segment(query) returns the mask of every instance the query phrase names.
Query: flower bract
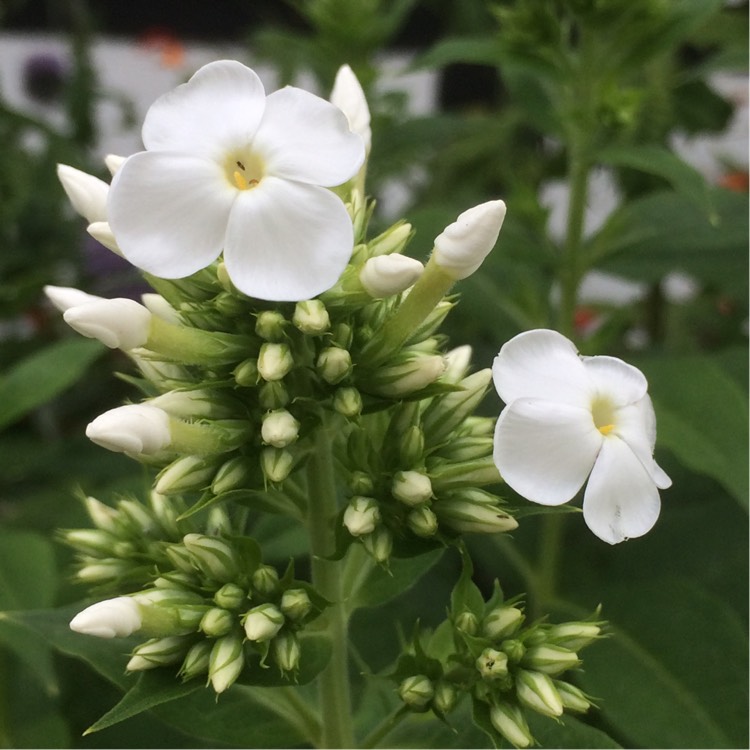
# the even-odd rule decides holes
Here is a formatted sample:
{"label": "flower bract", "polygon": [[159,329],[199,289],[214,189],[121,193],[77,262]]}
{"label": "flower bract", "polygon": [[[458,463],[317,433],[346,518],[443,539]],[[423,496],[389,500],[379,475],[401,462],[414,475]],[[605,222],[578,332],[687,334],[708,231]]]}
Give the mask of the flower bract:
{"label": "flower bract", "polygon": [[606,356],[580,357],[571,341],[553,330],[532,330],[516,336],[503,346],[492,367],[496,389],[506,405],[498,420],[495,431],[494,460],[505,482],[528,500],[546,505],[560,505],[572,499],[589,477],[583,500],[584,521],[598,537],[612,544],[645,534],[652,528],[661,510],[658,489],[668,488],[672,482],[653,459],[657,424],[644,375],[637,369],[616,358]]}
{"label": "flower bract", "polygon": [[353,226],[343,202],[329,189],[354,177],[364,160],[364,146],[360,137],[349,130],[346,116],[334,105],[301,89],[286,87],[266,96],[261,80],[252,70],[235,61],[219,61],[203,66],[189,81],[158,99],[147,112],[142,133],[145,150],[128,158],[115,175],[109,194],[107,217],[122,254],[136,266],[158,277],[183,278],[211,264],[223,252],[226,269],[234,285],[247,295],[261,299],[283,301],[307,299],[332,287],[345,267],[353,249]]}

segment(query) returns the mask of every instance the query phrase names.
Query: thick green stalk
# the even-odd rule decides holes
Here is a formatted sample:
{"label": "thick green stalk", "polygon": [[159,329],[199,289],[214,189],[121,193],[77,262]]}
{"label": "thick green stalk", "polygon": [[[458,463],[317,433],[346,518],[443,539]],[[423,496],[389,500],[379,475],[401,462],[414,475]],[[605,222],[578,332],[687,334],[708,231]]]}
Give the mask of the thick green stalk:
{"label": "thick green stalk", "polygon": [[348,618],[344,604],[344,593],[342,583],[342,562],[325,559],[334,552],[335,541],[332,521],[337,511],[337,497],[331,446],[332,437],[325,424],[321,427],[316,444],[316,449],[308,465],[309,510],[307,524],[310,541],[313,583],[322,596],[332,603],[326,613],[328,634],[331,640],[332,652],[330,662],[319,677],[319,695],[322,730],[321,748],[354,748],[348,660]]}

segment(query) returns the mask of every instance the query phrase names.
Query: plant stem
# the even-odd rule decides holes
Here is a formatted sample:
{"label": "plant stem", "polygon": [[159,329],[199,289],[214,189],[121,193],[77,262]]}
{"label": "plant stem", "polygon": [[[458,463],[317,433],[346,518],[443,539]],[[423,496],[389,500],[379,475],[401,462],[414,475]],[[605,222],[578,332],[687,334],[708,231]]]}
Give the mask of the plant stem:
{"label": "plant stem", "polygon": [[332,455],[330,426],[324,423],[319,432],[315,450],[308,464],[309,495],[309,509],[307,525],[310,541],[313,583],[321,595],[332,603],[327,612],[327,630],[330,637],[332,650],[330,662],[319,676],[319,695],[322,729],[321,748],[354,748],[348,662],[348,617],[345,609],[342,582],[342,562],[325,559],[334,552],[335,542],[332,520],[337,510],[337,497]]}
{"label": "plant stem", "polygon": [[563,514],[556,513],[543,516],[539,547],[539,556],[534,584],[534,594],[533,607],[535,611],[535,617],[541,616],[545,608],[554,597],[557,588],[558,572],[561,566],[561,558],[565,519]]}

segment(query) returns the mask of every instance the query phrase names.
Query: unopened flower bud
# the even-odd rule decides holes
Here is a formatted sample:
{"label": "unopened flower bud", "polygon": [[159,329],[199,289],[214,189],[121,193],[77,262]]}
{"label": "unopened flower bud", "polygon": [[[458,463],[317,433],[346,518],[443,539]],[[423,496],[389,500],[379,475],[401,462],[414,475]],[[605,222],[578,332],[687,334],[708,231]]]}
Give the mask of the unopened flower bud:
{"label": "unopened flower bud", "polygon": [[[453,489],[498,483],[502,480],[491,456],[485,458],[468,461],[445,461],[431,468],[430,474],[434,490],[438,493]],[[501,530],[511,530],[506,528]]]}
{"label": "unopened flower bud", "polygon": [[281,342],[285,335],[284,330],[288,322],[280,312],[273,310],[264,310],[257,315],[255,328],[255,332],[263,339],[270,342]]}
{"label": "unopened flower bud", "polygon": [[229,634],[216,640],[210,653],[208,670],[210,683],[217,694],[223,693],[236,681],[243,669],[245,663],[242,640],[238,634]]}
{"label": "unopened flower bud", "polygon": [[370,115],[369,109],[363,89],[352,69],[347,65],[343,65],[338,70],[330,96],[330,102],[343,111],[347,119],[350,130],[361,137],[365,147],[365,152],[369,153],[371,142]]}
{"label": "unopened flower bud", "polygon": [[185,636],[170,636],[151,639],[136,647],[126,667],[127,672],[142,671],[162,666],[170,665],[182,660],[187,650],[189,641]]}
{"label": "unopened flower bud", "polygon": [[457,630],[468,635],[474,635],[477,633],[479,626],[478,620],[475,614],[469,610],[464,610],[455,617],[454,625]]}
{"label": "unopened flower bud", "polygon": [[486,648],[476,660],[475,664],[477,669],[485,680],[492,681],[504,678],[508,675],[507,660],[507,655],[503,652],[493,648]]}
{"label": "unopened flower bud", "polygon": [[409,239],[413,231],[412,225],[402,221],[390,227],[382,233],[368,242],[367,247],[367,252],[370,257],[385,255],[389,255],[393,253],[401,253]]}
{"label": "unopened flower bud", "polygon": [[426,387],[436,381],[442,374],[444,370],[444,358],[439,355],[416,355],[412,354],[406,356],[400,364],[384,366],[378,369],[367,382],[372,391],[380,395],[391,397],[400,397],[409,395]]}
{"label": "unopened flower bud", "polygon": [[235,624],[235,616],[227,610],[216,607],[206,611],[201,620],[199,626],[201,631],[210,637],[217,637],[226,635],[231,631]]}
{"label": "unopened flower bud", "polygon": [[359,416],[361,413],[363,405],[361,394],[356,387],[339,387],[334,393],[333,402],[333,409],[338,413],[350,419]]}
{"label": "unopened flower bud", "polygon": [[459,462],[469,462],[487,457],[487,456],[492,455],[494,442],[492,437],[483,437],[468,435],[462,435],[462,436],[451,438],[450,442],[441,449],[441,456],[450,461]]}
{"label": "unopened flower bud", "polygon": [[114,531],[117,527],[116,520],[118,516],[117,512],[112,508],[93,497],[87,496],[83,501],[86,510],[93,524],[99,529],[107,531]]}
{"label": "unopened flower bud", "polygon": [[57,164],[57,175],[75,211],[90,222],[106,221],[107,215],[106,207],[109,185],[99,178],[64,164]]}
{"label": "unopened flower bud", "polygon": [[195,573],[196,567],[193,563],[193,558],[184,545],[180,544],[175,544],[169,546],[164,549],[165,553],[174,567],[178,569],[181,573],[190,574]]}
{"label": "unopened flower bud", "polygon": [[282,612],[273,604],[265,603],[253,608],[246,613],[244,620],[244,628],[248,639],[255,642],[264,642],[270,640],[275,637],[284,624],[285,618]]}
{"label": "unopened flower bud", "polygon": [[170,445],[171,439],[169,416],[162,410],[146,404],[131,404],[112,409],[95,418],[86,428],[86,435],[95,443],[112,451],[137,456],[157,453]]}
{"label": "unopened flower bud", "polygon": [[216,592],[213,599],[217,606],[223,609],[234,610],[241,608],[247,599],[247,594],[244,589],[233,583],[227,583]]}
{"label": "unopened flower bud", "polygon": [[351,500],[344,513],[343,522],[350,534],[357,537],[372,533],[380,521],[380,513],[377,502],[372,498],[360,496],[355,496]]}
{"label": "unopened flower bud", "polygon": [[496,703],[490,707],[490,721],[493,727],[506,739],[517,748],[525,748],[530,746],[534,741],[527,723],[522,711],[517,705],[505,701]]}
{"label": "unopened flower bud", "polygon": [[423,538],[428,538],[435,535],[438,529],[438,521],[433,511],[425,505],[411,509],[406,518],[406,522],[409,529],[416,535]]}
{"label": "unopened flower bud", "polygon": [[254,387],[258,384],[260,377],[258,366],[258,360],[254,358],[250,358],[243,361],[235,367],[232,373],[236,383],[243,387]]}
{"label": "unopened flower bud", "polygon": [[283,381],[277,380],[275,381],[268,381],[263,383],[258,390],[258,401],[260,406],[265,409],[270,410],[280,409],[286,406],[291,399],[287,388]]}
{"label": "unopened flower bud", "polygon": [[433,698],[435,693],[432,681],[424,675],[414,675],[403,680],[398,689],[399,695],[405,704],[411,708],[417,710],[425,709]]}
{"label": "unopened flower bud", "polygon": [[121,596],[93,604],[80,612],[70,621],[70,628],[74,631],[103,638],[126,637],[139,630],[142,624],[142,620],[139,606],[131,597]]}
{"label": "unopened flower bud", "polygon": [[279,409],[268,413],[264,416],[261,429],[261,436],[264,443],[271,445],[277,448],[283,448],[296,441],[299,434],[299,423],[286,409]]}
{"label": "unopened flower bud", "polygon": [[384,527],[380,526],[375,529],[372,533],[359,537],[362,544],[365,549],[377,563],[382,565],[387,563],[390,557],[393,546],[393,537],[390,531]]}
{"label": "unopened flower bud", "polygon": [[343,349],[336,347],[327,347],[321,351],[316,362],[316,368],[321,377],[328,383],[333,385],[338,383],[348,376],[352,370],[352,363],[351,356],[348,350]]}
{"label": "unopened flower bud", "polygon": [[288,477],[293,467],[294,461],[292,454],[287,449],[279,449],[272,447],[262,449],[261,456],[261,467],[264,475],[269,482],[279,483]]}
{"label": "unopened flower bud", "polygon": [[129,574],[132,569],[132,564],[128,561],[120,559],[98,559],[85,563],[76,573],[76,578],[79,582],[91,585],[114,581]]}
{"label": "unopened flower bud", "polygon": [[104,162],[111,175],[114,176],[121,166],[126,161],[127,157],[120,156],[115,154],[107,154],[104,158]]}
{"label": "unopened flower bud", "polygon": [[215,537],[192,533],[186,535],[183,539],[183,543],[193,562],[205,575],[214,580],[224,582],[231,582],[236,578],[240,570],[237,554],[231,545],[225,540]]}
{"label": "unopened flower bud", "polygon": [[201,640],[190,647],[183,661],[178,673],[184,681],[197,676],[203,675],[208,671],[211,652],[214,644],[208,640]]}
{"label": "unopened flower bud", "polygon": [[275,592],[279,583],[279,577],[275,568],[269,565],[260,565],[254,572],[251,579],[253,587],[263,596],[269,596]]}
{"label": "unopened flower bud", "polygon": [[266,343],[261,346],[257,364],[258,371],[262,378],[267,381],[271,381],[280,380],[286,376],[294,366],[294,360],[288,345],[279,343]]}
{"label": "unopened flower bud", "polygon": [[131,299],[123,298],[101,299],[68,308],[63,315],[65,322],[83,336],[97,339],[110,348],[117,348],[127,351],[144,345],[148,341],[152,315],[145,307]]}
{"label": "unopened flower bud", "polygon": [[211,484],[211,492],[215,495],[219,495],[242,486],[246,481],[250,474],[250,468],[248,460],[245,456],[237,456],[225,462],[217,471]]}
{"label": "unopened flower bud", "polygon": [[508,656],[509,661],[513,664],[519,663],[523,658],[526,652],[526,646],[520,639],[505,639],[500,645],[501,650],[505,652]]}
{"label": "unopened flower bud", "polygon": [[550,626],[546,633],[548,641],[557,645],[571,650],[576,651],[588,645],[601,636],[601,628],[599,624],[595,622],[585,621],[576,621],[557,624]]}
{"label": "unopened flower bud", "polygon": [[435,239],[432,257],[439,267],[447,272],[456,280],[464,279],[476,271],[496,243],[506,212],[506,207],[503,201],[497,200],[481,204],[465,211]]}
{"label": "unopened flower bud", "polygon": [[549,676],[541,672],[518,669],[515,674],[515,685],[517,697],[520,703],[540,714],[552,717],[560,716],[563,712],[563,705],[559,695]]}
{"label": "unopened flower bud", "polygon": [[94,239],[102,245],[117,255],[122,256],[122,253],[109,223],[105,221],[96,221],[89,224],[86,229],[87,233]]}
{"label": "unopened flower bud", "polygon": [[390,255],[380,255],[368,259],[360,272],[359,279],[366,292],[376,300],[400,293],[413,285],[425,269],[422,263],[417,260],[401,254],[395,253]]}
{"label": "unopened flower bud", "polygon": [[178,312],[162,295],[155,293],[145,293],[141,295],[141,300],[143,304],[152,314],[157,316],[169,323],[175,325],[180,325],[182,320]]}
{"label": "unopened flower bud", "polygon": [[564,708],[564,709],[578,713],[586,713],[591,706],[593,705],[584,692],[574,685],[564,681],[552,680]]}
{"label": "unopened flower bud", "polygon": [[556,676],[569,669],[576,667],[581,663],[576,653],[566,648],[552,644],[537,645],[528,649],[522,663],[526,668],[539,671],[552,676]]}
{"label": "unopened flower bud", "polygon": [[173,462],[160,473],[155,488],[156,492],[163,495],[176,494],[203,489],[209,484],[216,471],[217,461],[197,456],[185,456]]}
{"label": "unopened flower bud", "polygon": [[103,298],[98,296],[89,294],[76,288],[47,285],[44,289],[45,294],[50,301],[60,312],[64,313],[69,309],[97,301],[101,301]]}
{"label": "unopened flower bud", "polygon": [[471,362],[472,348],[470,345],[461,345],[451,350],[445,354],[446,368],[443,377],[444,381],[452,383],[459,383],[466,375]]}
{"label": "unopened flower bud", "polygon": [[293,316],[292,321],[296,328],[305,334],[313,336],[319,336],[326,332],[330,327],[330,318],[327,310],[323,302],[317,298],[312,300],[301,301],[296,304]]}
{"label": "unopened flower bud", "polygon": [[149,400],[149,404],[163,410],[174,417],[189,419],[200,417],[216,419],[227,419],[233,417],[236,412],[235,405],[230,402],[220,400],[208,389],[193,389],[191,390],[173,390]]}
{"label": "unopened flower bud", "polygon": [[447,714],[455,707],[458,697],[458,692],[454,686],[442,680],[436,684],[432,704],[433,709],[442,714]]}
{"label": "unopened flower bud", "polygon": [[283,673],[294,672],[298,669],[301,654],[301,650],[299,642],[296,636],[290,632],[284,632],[277,635],[272,642],[272,649],[275,661]]}
{"label": "unopened flower bud", "polygon": [[436,503],[434,509],[441,523],[445,524],[457,533],[497,533],[511,531],[518,527],[517,521],[507,513],[498,507],[459,499],[442,499]]}
{"label": "unopened flower bud", "polygon": [[394,497],[401,502],[409,506],[418,506],[426,503],[432,498],[432,485],[428,476],[420,472],[409,470],[405,471],[399,471],[394,475],[391,487],[391,491]]}
{"label": "unopened flower bud", "polygon": [[425,444],[424,433],[421,427],[417,425],[412,425],[406,429],[400,437],[399,442],[399,454],[402,465],[416,465],[423,461]]}
{"label": "unopened flower bud", "polygon": [[114,534],[100,529],[75,529],[62,532],[61,535],[65,543],[86,554],[101,555],[106,555],[111,553],[118,540]]}
{"label": "unopened flower bud", "polygon": [[303,588],[287,589],[283,594],[281,599],[280,606],[281,611],[286,617],[295,622],[303,619],[312,610],[312,603],[307,592]]}
{"label": "unopened flower bud", "polygon": [[482,624],[482,632],[489,638],[496,641],[509,637],[516,632],[523,622],[525,617],[523,613],[519,608],[510,606],[500,606],[490,611],[485,618]]}

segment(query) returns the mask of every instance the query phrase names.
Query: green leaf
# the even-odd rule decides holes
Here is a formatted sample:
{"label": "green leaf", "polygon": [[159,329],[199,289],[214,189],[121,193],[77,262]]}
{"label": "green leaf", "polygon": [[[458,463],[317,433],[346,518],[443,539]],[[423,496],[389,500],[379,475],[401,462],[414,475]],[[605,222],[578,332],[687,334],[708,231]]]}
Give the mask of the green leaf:
{"label": "green leaf", "polygon": [[612,737],[600,729],[588,725],[585,721],[567,713],[562,716],[559,723],[549,718],[527,711],[527,717],[528,723],[534,737],[541,747],[554,748],[618,748],[622,747]]}
{"label": "green leaf", "polygon": [[687,468],[715,479],[746,509],[748,504],[748,396],[734,379],[707,355],[688,356],[656,359],[639,363],[649,381],[651,394],[657,415],[657,434],[658,444],[669,449]]}
{"label": "green leaf", "polygon": [[451,594],[451,610],[454,617],[467,610],[475,615],[478,621],[481,621],[484,611],[484,599],[479,588],[472,582],[473,568],[471,557],[466,551],[462,549],[462,570],[458,581]]}
{"label": "green leaf", "polygon": [[79,379],[93,361],[106,351],[106,347],[97,341],[79,338],[73,338],[55,343],[15,364],[0,377],[0,430],[21,418],[27,413],[65,390]]}
{"label": "green leaf", "polygon": [[441,40],[415,62],[414,66],[420,68],[437,68],[459,63],[469,63],[492,66],[498,65],[501,60],[501,50],[496,36],[483,37],[475,36],[457,36]]}

